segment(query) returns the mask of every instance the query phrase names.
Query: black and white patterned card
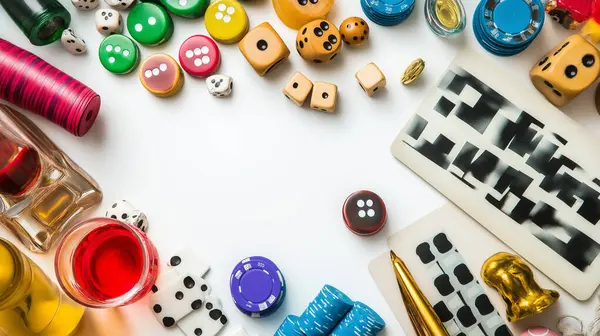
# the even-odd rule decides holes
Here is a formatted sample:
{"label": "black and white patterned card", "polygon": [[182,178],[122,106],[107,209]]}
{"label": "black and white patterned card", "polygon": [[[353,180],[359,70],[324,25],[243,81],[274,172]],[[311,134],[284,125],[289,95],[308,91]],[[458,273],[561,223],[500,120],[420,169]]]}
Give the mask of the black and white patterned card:
{"label": "black and white patterned card", "polygon": [[599,140],[551,105],[530,85],[507,79],[506,72],[475,53],[463,53],[457,57],[435,89],[430,93],[392,145],[393,155],[568,292],[580,300],[588,300],[600,283],[600,228],[596,225],[600,220],[600,156],[597,149]]}

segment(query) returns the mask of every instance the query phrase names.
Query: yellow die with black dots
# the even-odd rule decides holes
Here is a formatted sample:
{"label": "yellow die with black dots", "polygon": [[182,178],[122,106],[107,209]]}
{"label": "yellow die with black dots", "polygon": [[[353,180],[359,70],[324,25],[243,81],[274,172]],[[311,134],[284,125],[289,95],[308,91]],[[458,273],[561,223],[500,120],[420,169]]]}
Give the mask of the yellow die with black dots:
{"label": "yellow die with black dots", "polygon": [[251,65],[260,76],[264,76],[277,65],[287,59],[290,53],[289,50],[279,35],[268,22],[264,22],[253,29],[243,38],[238,45],[239,49]]}
{"label": "yellow die with black dots", "polygon": [[296,42],[296,48],[301,57],[307,61],[317,63],[325,63],[334,59],[342,49],[342,45],[339,30],[330,22],[326,20],[315,20],[303,26],[298,32]]}

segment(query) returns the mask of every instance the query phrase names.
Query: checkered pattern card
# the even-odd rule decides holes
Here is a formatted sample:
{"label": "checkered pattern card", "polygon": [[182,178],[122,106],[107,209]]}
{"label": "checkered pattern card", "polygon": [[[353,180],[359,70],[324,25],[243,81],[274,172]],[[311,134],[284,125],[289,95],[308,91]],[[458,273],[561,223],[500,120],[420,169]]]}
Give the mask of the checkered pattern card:
{"label": "checkered pattern card", "polygon": [[394,156],[519,254],[579,300],[589,299],[600,283],[600,225],[596,225],[600,220],[600,156],[597,149],[598,140],[582,127],[551,105],[528,83],[511,80],[503,69],[494,67],[493,61],[473,53],[463,53],[457,57],[394,142],[391,149]]}

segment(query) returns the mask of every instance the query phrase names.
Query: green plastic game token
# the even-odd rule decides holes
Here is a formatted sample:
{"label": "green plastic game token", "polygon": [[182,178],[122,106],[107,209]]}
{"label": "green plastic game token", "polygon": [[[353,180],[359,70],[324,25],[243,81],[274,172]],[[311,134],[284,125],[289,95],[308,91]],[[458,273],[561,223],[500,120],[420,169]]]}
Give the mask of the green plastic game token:
{"label": "green plastic game token", "polygon": [[210,3],[210,0],[161,0],[162,4],[165,6],[168,11],[175,15],[180,16],[186,18],[194,19],[203,16]]}
{"label": "green plastic game token", "polygon": [[167,11],[163,8],[157,5],[150,3],[141,3],[133,7],[128,16],[127,21],[127,27],[130,34],[135,40],[141,44],[151,46],[159,45],[165,42],[172,36],[174,29],[174,25],[172,20]]}
{"label": "green plastic game token", "polygon": [[107,37],[103,40],[99,48],[99,58],[102,65],[109,71],[116,74],[127,74],[136,68],[139,63],[140,57],[140,53],[136,43],[126,36],[119,34],[115,34]]}

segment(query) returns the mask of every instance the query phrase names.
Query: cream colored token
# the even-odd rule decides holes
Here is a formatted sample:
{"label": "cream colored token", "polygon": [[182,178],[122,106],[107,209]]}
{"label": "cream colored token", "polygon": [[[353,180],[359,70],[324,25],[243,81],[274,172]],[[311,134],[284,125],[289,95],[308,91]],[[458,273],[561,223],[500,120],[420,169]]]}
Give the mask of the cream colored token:
{"label": "cream colored token", "polygon": [[232,0],[219,0],[210,5],[205,14],[205,23],[207,30],[212,37],[217,41],[224,44],[231,44],[239,42],[247,32],[249,27],[248,17],[243,7],[238,1]]}

